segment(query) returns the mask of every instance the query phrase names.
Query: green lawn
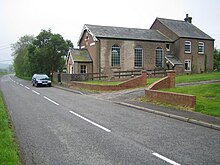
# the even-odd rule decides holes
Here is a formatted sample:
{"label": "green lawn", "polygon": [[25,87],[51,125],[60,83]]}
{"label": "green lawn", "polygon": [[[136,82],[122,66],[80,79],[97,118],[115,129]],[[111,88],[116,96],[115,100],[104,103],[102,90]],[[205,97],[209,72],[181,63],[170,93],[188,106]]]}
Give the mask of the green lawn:
{"label": "green lawn", "polygon": [[198,112],[213,116],[220,117],[220,83],[216,83],[214,84],[206,84],[194,86],[188,86],[175,88],[167,89],[163,89],[166,91],[174,92],[179,93],[189,94],[197,96],[196,97],[196,106],[195,111]]}
{"label": "green lawn", "polygon": [[10,125],[7,113],[3,102],[2,95],[0,95],[0,164],[3,165],[19,165],[21,164],[19,160],[18,151],[17,147],[18,147],[15,142],[14,135],[13,131]]}
{"label": "green lawn", "polygon": [[[212,72],[208,73],[198,74],[180,75],[177,75],[176,78],[176,84],[179,83],[194,82],[202,81],[211,80],[215,80],[219,79],[220,81],[220,72]],[[148,78],[147,81],[147,85],[149,85],[159,80],[160,79],[162,78]]]}
{"label": "green lawn", "polygon": [[102,85],[118,85],[122,82],[115,82],[100,80],[91,80],[89,81],[85,81],[85,83],[89,84]]}
{"label": "green lawn", "polygon": [[211,80],[215,80],[219,79],[220,81],[220,72],[211,72],[209,73],[196,74],[184,75],[177,75],[176,78],[176,83],[194,82],[202,81]]}

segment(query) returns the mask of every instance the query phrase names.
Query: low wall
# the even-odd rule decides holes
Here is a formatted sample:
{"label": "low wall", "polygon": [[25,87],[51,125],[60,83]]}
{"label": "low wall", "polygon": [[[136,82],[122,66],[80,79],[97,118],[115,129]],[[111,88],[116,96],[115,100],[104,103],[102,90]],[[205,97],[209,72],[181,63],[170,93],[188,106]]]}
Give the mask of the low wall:
{"label": "low wall", "polygon": [[165,103],[167,103],[175,105],[179,105],[185,107],[195,108],[196,102],[196,96],[191,95],[181,94],[170,92],[166,92],[162,91],[152,90],[146,89],[145,92],[145,96],[150,100]]}
{"label": "low wall", "polygon": [[180,94],[171,92],[158,91],[158,89],[168,88],[172,88],[175,87],[175,71],[169,71],[167,74],[167,76],[149,86],[146,90],[145,88],[145,95],[148,100],[156,101],[160,102],[165,103],[176,105],[184,106],[192,108],[195,108],[196,102],[196,96],[184,94]]}
{"label": "low wall", "polygon": [[142,86],[145,86],[146,84],[147,73],[146,72],[142,72],[142,75],[131,79],[123,82],[121,84],[117,85],[101,85],[87,84],[82,82],[72,81],[70,83],[70,87],[87,88],[85,89],[94,90],[111,91],[117,90],[121,90],[130,88],[134,88]]}

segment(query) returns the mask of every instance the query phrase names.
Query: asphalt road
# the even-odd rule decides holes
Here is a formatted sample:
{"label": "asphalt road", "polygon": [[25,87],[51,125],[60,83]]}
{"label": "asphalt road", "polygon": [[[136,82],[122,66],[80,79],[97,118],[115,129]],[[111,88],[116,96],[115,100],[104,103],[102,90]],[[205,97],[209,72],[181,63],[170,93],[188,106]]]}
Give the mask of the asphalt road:
{"label": "asphalt road", "polygon": [[90,96],[78,94],[51,87],[33,87],[30,82],[19,79],[12,75],[7,75],[0,78],[0,85],[16,134],[17,141],[20,147],[23,164],[32,165],[45,164],[58,165],[81,164],[85,165],[126,164],[184,164],[220,164],[220,131],[215,130],[172,119],[141,111],[106,101]]}

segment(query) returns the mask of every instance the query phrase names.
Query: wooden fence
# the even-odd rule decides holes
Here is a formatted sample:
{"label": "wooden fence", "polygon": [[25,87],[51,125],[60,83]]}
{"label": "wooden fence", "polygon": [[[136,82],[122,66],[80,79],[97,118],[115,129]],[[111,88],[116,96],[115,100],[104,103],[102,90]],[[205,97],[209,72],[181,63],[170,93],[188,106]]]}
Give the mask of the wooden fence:
{"label": "wooden fence", "polygon": [[138,76],[142,74],[141,71],[142,70],[130,70],[126,71],[115,71],[113,72],[113,76],[120,79],[121,78],[125,78],[129,77],[129,78],[133,76]]}
{"label": "wooden fence", "polygon": [[84,74],[70,74],[71,76],[71,81],[81,81],[96,80],[102,80],[107,78],[109,77],[105,75],[107,74],[99,73],[88,73]]}

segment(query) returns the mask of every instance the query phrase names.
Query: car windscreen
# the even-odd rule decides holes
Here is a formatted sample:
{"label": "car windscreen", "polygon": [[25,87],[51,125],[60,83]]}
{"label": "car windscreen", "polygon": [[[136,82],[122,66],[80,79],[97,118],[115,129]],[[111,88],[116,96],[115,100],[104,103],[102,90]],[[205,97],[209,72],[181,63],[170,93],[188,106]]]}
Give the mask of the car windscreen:
{"label": "car windscreen", "polygon": [[37,77],[35,78],[42,80],[49,80],[49,77],[45,75],[37,75]]}

